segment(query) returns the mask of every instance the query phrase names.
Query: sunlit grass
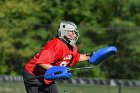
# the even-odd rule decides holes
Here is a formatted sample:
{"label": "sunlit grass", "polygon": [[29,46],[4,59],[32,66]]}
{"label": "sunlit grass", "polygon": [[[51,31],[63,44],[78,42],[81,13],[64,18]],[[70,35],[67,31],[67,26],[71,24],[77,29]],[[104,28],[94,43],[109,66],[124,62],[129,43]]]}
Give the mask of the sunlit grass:
{"label": "sunlit grass", "polygon": [[[68,91],[65,93],[140,93],[140,87],[121,87],[121,88],[120,92],[118,87],[99,85],[98,86],[96,85],[90,85],[86,84],[88,85],[73,84],[57,84],[58,90],[59,88],[59,93],[64,93],[64,91]],[[25,88],[23,82],[0,82],[0,93],[26,93]]]}

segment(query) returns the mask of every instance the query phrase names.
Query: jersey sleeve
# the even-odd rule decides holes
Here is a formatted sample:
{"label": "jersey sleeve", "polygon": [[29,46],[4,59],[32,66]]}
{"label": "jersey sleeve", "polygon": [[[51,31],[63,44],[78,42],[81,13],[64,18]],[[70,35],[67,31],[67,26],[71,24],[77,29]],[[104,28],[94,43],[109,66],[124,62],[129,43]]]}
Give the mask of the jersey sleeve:
{"label": "jersey sleeve", "polygon": [[55,52],[54,52],[50,50],[44,50],[41,54],[37,62],[37,64],[51,64],[55,58],[54,59]]}
{"label": "jersey sleeve", "polygon": [[68,66],[73,66],[77,63],[78,63],[80,58],[80,54],[78,52],[74,57],[70,65]]}
{"label": "jersey sleeve", "polygon": [[51,64],[55,61],[59,59],[60,59],[61,55],[60,52],[61,54],[60,49],[61,47],[58,41],[56,39],[55,41],[51,41],[48,43],[47,44],[45,47],[45,48],[40,55],[39,60],[38,58],[37,64]]}

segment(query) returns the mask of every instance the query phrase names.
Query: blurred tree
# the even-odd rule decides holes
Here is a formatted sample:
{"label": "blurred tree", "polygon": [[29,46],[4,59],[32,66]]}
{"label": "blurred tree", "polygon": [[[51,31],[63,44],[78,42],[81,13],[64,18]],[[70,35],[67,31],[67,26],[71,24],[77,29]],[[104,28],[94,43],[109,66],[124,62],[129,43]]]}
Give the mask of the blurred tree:
{"label": "blurred tree", "polygon": [[[139,71],[140,67],[139,62],[140,64],[140,51],[139,47],[140,43],[140,30],[139,26],[140,16],[140,1],[138,0],[78,0],[74,0],[70,1],[66,0],[23,0],[22,1],[18,0],[0,0],[0,7],[1,8],[0,15],[0,44],[1,42],[0,49],[0,56],[1,60],[0,71],[1,74],[20,74],[25,63],[38,52],[45,43],[55,35],[59,22],[63,20],[67,20],[74,21],[78,25],[80,32],[81,37],[79,38],[78,45],[80,53],[84,53],[93,51],[93,52],[105,46],[112,45],[117,46],[118,50],[117,55],[107,58],[103,63],[87,73],[88,71],[79,72],[75,72],[75,76],[89,77],[106,78],[123,78],[128,79],[130,78],[135,79],[139,79],[140,77]],[[86,66],[90,64],[87,63],[81,63],[83,64],[78,64],[74,67]]]}
{"label": "blurred tree", "polygon": [[[0,9],[1,7],[0,16],[0,20],[1,18],[0,25],[0,32],[3,34],[0,34],[0,43],[1,41],[0,52],[2,65],[0,67],[0,73],[11,74],[20,73],[23,65],[33,54],[34,53],[38,50],[41,46],[40,42],[44,42],[41,40],[48,38],[48,33],[46,33],[46,31],[42,29],[40,32],[32,30],[34,24],[41,22],[39,21],[36,15],[39,11],[40,13],[40,8],[36,2],[25,0],[21,1],[17,0],[12,1],[6,0],[2,0],[4,1],[0,1]],[[39,7],[36,7],[37,6]]]}

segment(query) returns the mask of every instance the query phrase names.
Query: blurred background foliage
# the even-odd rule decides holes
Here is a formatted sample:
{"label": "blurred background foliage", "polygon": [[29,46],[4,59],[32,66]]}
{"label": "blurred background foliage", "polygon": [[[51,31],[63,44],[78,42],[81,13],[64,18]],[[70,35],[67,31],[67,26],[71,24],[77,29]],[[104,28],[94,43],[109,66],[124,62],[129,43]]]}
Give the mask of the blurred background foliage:
{"label": "blurred background foliage", "polygon": [[[80,32],[80,37],[77,45],[79,48],[79,52],[82,53],[93,52],[101,48],[106,46],[113,45],[118,48],[118,53],[110,57],[105,60],[101,64],[97,66],[92,70],[87,70],[74,72],[74,77],[83,77],[102,78],[109,79],[107,78],[120,79],[140,79],[140,45],[140,0],[69,0],[10,0],[0,0],[0,60],[0,73],[3,74],[17,75],[21,74],[23,68],[27,61],[31,58],[37,53],[38,53],[42,46],[56,34],[59,23],[63,20],[67,20],[72,21],[78,25]],[[83,62],[85,63],[77,64],[75,67],[89,66],[88,62]]]}

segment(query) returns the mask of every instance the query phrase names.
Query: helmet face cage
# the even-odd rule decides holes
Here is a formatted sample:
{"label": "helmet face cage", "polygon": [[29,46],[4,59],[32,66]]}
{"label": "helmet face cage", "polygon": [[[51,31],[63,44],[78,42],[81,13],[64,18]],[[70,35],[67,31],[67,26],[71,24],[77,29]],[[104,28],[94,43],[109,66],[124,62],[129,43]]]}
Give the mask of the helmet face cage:
{"label": "helmet face cage", "polygon": [[[73,22],[67,21],[62,21],[60,24],[58,31],[58,36],[59,38],[64,40],[71,45],[75,45],[80,35],[79,34],[79,30],[78,32],[77,27]],[[73,38],[73,40],[68,37],[68,32],[70,31],[74,32],[76,36],[74,40]]]}

